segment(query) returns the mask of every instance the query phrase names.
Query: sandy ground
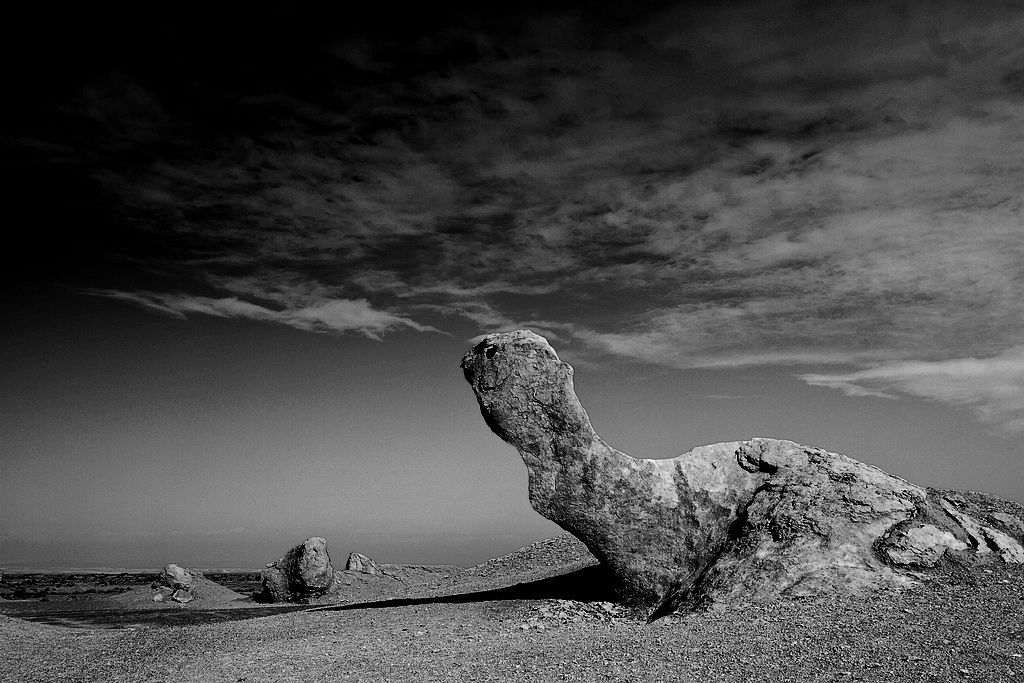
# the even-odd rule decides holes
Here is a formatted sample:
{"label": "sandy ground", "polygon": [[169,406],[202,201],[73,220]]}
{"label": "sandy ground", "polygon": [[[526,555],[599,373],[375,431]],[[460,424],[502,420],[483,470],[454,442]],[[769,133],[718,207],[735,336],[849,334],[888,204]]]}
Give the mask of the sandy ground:
{"label": "sandy ground", "polygon": [[[627,610],[590,593],[590,600],[559,598],[559,593],[585,599],[592,587],[581,585],[594,577],[591,569],[554,577],[582,560],[557,542],[546,550],[515,553],[464,572],[476,582],[459,596],[454,583],[427,600],[355,605],[341,609],[292,612],[242,620],[187,626],[154,625],[125,629],[67,628],[0,616],[0,680],[7,681],[384,681],[837,681],[1024,681],[1024,568],[1007,566],[931,579],[918,588],[857,598],[794,600],[672,616],[648,625],[642,612]],[[515,583],[520,574],[542,580],[531,588],[501,592],[498,600],[488,591]]]}

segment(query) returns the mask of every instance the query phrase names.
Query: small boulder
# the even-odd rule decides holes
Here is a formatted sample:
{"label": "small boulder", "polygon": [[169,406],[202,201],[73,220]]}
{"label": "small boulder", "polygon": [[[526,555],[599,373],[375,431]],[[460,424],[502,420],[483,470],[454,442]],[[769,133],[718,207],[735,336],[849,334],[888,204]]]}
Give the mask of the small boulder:
{"label": "small boulder", "polygon": [[311,598],[323,595],[330,588],[335,573],[330,559],[325,538],[313,537],[288,551],[285,556],[275,562],[268,564],[262,574],[262,591],[258,599],[265,602],[291,602],[306,603]]}
{"label": "small boulder", "polygon": [[346,571],[352,571],[372,575],[379,575],[380,573],[378,566],[372,559],[360,553],[352,552],[349,556],[345,567]]}
{"label": "small boulder", "polygon": [[190,591],[178,588],[171,595],[171,600],[178,603],[185,604],[193,601],[194,597]]}

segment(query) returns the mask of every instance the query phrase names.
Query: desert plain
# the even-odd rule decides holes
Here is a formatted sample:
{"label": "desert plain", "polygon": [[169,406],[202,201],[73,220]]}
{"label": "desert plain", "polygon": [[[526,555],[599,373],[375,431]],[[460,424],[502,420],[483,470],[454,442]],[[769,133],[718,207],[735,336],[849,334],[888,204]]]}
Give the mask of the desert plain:
{"label": "desert plain", "polygon": [[[865,596],[823,595],[676,613],[647,624],[648,611],[616,603],[598,563],[578,540],[567,535],[530,545],[472,568],[446,568],[421,581],[407,577],[424,575],[413,567],[404,573],[408,580],[362,581],[353,573],[353,600],[334,605],[262,605],[226,585],[186,605],[153,603],[150,583],[123,585],[101,578],[115,591],[76,594],[76,600],[30,597],[0,601],[0,679],[7,681],[224,681],[621,681],[1024,681],[1024,567],[1013,564],[986,570],[920,572],[920,585],[905,590],[883,589]],[[257,588],[253,576],[206,574],[244,591]],[[382,565],[402,577],[402,565]],[[12,586],[19,577],[7,574],[3,585]]]}

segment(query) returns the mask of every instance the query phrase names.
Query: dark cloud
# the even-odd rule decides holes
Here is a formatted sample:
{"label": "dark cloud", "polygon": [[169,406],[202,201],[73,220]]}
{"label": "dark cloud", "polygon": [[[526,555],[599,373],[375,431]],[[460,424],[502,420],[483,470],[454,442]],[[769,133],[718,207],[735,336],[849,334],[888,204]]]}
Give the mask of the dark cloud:
{"label": "dark cloud", "polygon": [[863,371],[889,363],[994,357],[1018,344],[1024,330],[1021,111],[1017,72],[1024,54],[1024,13],[1006,3],[855,3],[739,2],[659,4],[638,12],[569,4],[497,14],[459,6],[387,27],[368,14],[335,31],[325,17],[295,16],[241,25],[222,42],[210,31],[170,26],[136,61],[107,53],[54,96],[45,125],[27,125],[15,141],[21,164],[71,176],[106,216],[90,215],[83,243],[116,234],[103,258],[138,263],[167,284],[104,283],[108,294],[177,314],[242,315],[312,330],[356,330],[375,335],[397,328],[443,329],[445,317],[469,319],[483,330],[529,323],[597,351],[682,367],[777,363],[852,364]]}

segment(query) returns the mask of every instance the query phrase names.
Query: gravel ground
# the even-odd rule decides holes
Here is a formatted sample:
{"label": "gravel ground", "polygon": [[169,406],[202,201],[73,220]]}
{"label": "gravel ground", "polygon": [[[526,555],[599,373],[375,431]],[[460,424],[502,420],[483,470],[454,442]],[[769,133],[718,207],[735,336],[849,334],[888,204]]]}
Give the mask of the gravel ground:
{"label": "gravel ground", "polygon": [[517,599],[303,612],[197,626],[159,626],[117,630],[63,628],[0,617],[0,681],[227,681],[231,682],[286,681],[663,681],[1024,681],[1024,567],[1006,567],[938,577],[917,588],[901,592],[885,591],[866,598],[796,600],[674,616],[646,625],[645,614],[609,603],[546,599]]}

